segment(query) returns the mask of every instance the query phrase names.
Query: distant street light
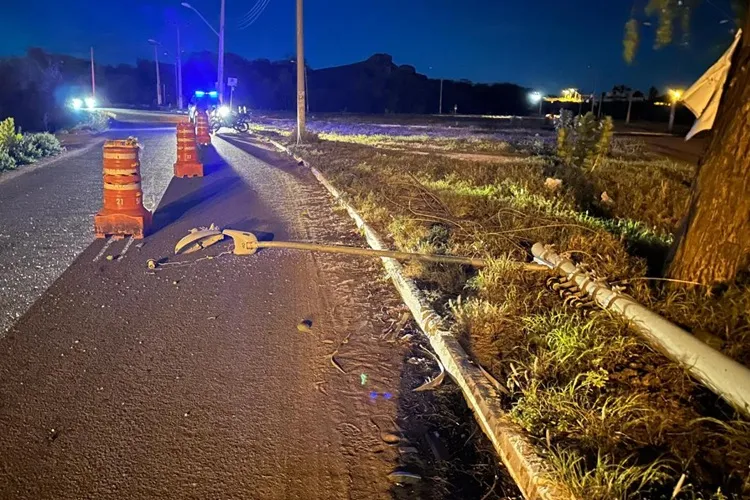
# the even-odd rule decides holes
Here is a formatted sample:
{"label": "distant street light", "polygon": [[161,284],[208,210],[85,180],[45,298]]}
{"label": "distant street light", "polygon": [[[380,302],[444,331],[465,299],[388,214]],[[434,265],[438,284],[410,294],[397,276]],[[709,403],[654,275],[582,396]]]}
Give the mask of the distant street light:
{"label": "distant street light", "polygon": [[675,118],[675,114],[677,105],[682,95],[682,90],[674,89],[669,89],[668,92],[669,97],[672,103],[671,108],[669,122],[668,131],[672,133]]}
{"label": "distant street light", "polygon": [[225,30],[225,0],[221,0],[220,9],[220,13],[219,30],[217,31],[205,18],[200,12],[189,3],[183,2],[180,4],[184,7],[194,11],[200,18],[219,38],[219,49],[217,69],[218,69],[218,83],[219,101],[223,103],[224,91],[224,52]]}
{"label": "distant street light", "polygon": [[152,38],[147,41],[154,46],[155,63],[156,71],[157,98],[157,105],[162,107],[162,90],[161,85],[159,64],[158,55],[158,48],[161,44]]}
{"label": "distant street light", "polygon": [[539,115],[541,116],[542,114],[543,96],[540,92],[536,91],[529,93],[528,98],[532,104],[539,104]]}

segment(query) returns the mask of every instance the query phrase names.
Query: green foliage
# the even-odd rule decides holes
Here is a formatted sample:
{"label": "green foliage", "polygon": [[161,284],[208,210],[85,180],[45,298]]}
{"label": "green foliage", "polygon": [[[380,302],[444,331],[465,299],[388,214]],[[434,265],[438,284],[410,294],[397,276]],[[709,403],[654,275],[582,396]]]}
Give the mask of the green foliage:
{"label": "green foliage", "polygon": [[613,135],[614,127],[611,117],[606,117],[603,121],[598,121],[592,112],[590,112],[582,116],[577,117],[570,126],[566,126],[561,116],[561,123],[557,129],[557,155],[562,163],[593,170],[598,166],[609,151]]}
{"label": "green foliage", "polygon": [[16,163],[14,159],[9,154],[8,150],[0,146],[0,172],[8,170],[12,170],[16,168]]}
{"label": "green foliage", "polygon": [[[695,6],[699,0],[648,0],[642,13],[647,17],[656,19],[656,30],[654,42],[654,49],[660,49],[674,42],[678,32],[681,43],[688,44],[690,32],[690,24]],[[639,27],[641,23],[634,11],[630,19],[626,22],[623,43],[623,55],[625,60],[629,65],[634,60],[639,44]],[[741,0],[738,2],[732,1],[732,6],[739,5],[741,9],[734,9],[740,19],[748,2]],[[737,22],[738,26],[740,22],[738,18]]]}
{"label": "green foliage", "polygon": [[0,147],[8,151],[12,151],[17,142],[21,140],[21,134],[16,133],[14,118],[10,117],[0,122]]}
{"label": "green foliage", "polygon": [[638,465],[633,457],[628,457],[620,461],[615,461],[606,455],[598,454],[595,461],[590,465],[579,455],[568,450],[556,449],[551,455],[551,462],[560,478],[569,486],[577,497],[593,500],[625,500],[633,498],[632,494],[641,490],[650,485],[663,483],[670,477],[668,464],[663,461],[656,461],[647,465]]}
{"label": "green foliage", "polygon": [[630,65],[633,61],[640,42],[640,38],[638,28],[638,21],[632,17],[625,25],[625,34],[623,42],[623,56],[625,61]]}
{"label": "green foliage", "polygon": [[62,152],[63,148],[58,139],[53,134],[44,132],[46,133],[41,133],[29,134],[27,135],[33,143],[41,155],[43,157],[55,155]]}
{"label": "green foliage", "polygon": [[18,165],[21,165],[33,163],[43,156],[34,139],[32,134],[26,134],[21,137],[10,150],[11,154]]}
{"label": "green foliage", "polygon": [[93,132],[101,132],[107,129],[109,125],[109,116],[103,112],[97,111],[92,112],[87,112],[86,117],[84,121],[75,125],[72,130],[76,131]]}
{"label": "green foliage", "polygon": [[57,138],[53,135],[48,133],[28,134],[20,134],[16,132],[13,118],[8,118],[0,123],[0,172],[14,169],[21,165],[33,163],[41,158],[57,154],[63,149]]}

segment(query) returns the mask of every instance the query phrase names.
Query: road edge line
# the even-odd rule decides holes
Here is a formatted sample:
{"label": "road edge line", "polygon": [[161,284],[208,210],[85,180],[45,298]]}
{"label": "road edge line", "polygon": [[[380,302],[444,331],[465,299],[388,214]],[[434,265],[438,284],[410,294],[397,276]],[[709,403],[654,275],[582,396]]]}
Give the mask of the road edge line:
{"label": "road edge line", "polygon": [[[423,294],[412,280],[404,275],[400,262],[390,258],[382,258],[383,264],[396,288],[448,372],[461,389],[465,399],[473,411],[477,420],[524,496],[528,500],[572,500],[576,498],[566,486],[552,478],[551,467],[535,451],[525,432],[508,418],[502,407],[496,390],[470,358],[454,336],[443,328],[443,318],[429,306]],[[344,207],[359,229],[363,231],[366,240],[372,249],[387,249],[378,235],[343,197],[321,172],[278,142],[267,138],[263,139],[308,168],[339,204]]]}

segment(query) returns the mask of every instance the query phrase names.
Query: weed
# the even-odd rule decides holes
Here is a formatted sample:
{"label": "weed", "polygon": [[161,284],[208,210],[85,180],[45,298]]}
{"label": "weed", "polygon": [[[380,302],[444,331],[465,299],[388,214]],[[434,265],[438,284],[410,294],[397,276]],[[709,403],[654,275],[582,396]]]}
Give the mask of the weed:
{"label": "weed", "polygon": [[670,477],[668,464],[658,460],[646,465],[637,465],[633,457],[628,457],[619,461],[614,461],[605,455],[598,454],[594,463],[590,464],[575,452],[563,449],[555,449],[550,452],[550,460],[558,475],[571,489],[578,497],[593,500],[614,500],[619,499],[628,500],[634,498],[633,492],[641,491],[652,485],[664,483]]}

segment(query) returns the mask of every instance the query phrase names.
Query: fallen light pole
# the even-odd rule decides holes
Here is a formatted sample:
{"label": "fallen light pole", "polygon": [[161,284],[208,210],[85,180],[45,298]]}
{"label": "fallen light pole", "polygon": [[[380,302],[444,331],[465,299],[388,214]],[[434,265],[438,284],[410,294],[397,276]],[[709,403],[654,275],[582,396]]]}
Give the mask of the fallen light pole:
{"label": "fallen light pole", "polygon": [[580,290],[592,297],[602,309],[614,312],[631,321],[637,332],[655,348],[685,369],[690,375],[716,394],[720,396],[739,412],[746,416],[750,416],[750,369],[715,350],[697,338],[625,295],[617,293],[605,284],[597,281],[578,267],[570,260],[562,257],[541,243],[535,243],[531,249],[536,262],[545,265],[576,284]]}
{"label": "fallen light pole", "polygon": [[[207,229],[189,233],[176,244],[175,253],[190,253],[207,247],[222,240],[224,236],[228,236],[234,240],[234,255],[254,255],[259,249],[268,248],[278,248],[329,253],[336,253],[371,257],[392,258],[398,260],[411,260],[447,264],[467,265],[479,268],[484,267],[488,264],[486,259],[458,256],[416,253],[355,247],[340,245],[329,245],[298,242],[268,241],[259,241],[253,233],[242,231],[226,229],[222,231],[215,229]],[[532,271],[548,270],[545,265],[525,263],[524,269]]]}

